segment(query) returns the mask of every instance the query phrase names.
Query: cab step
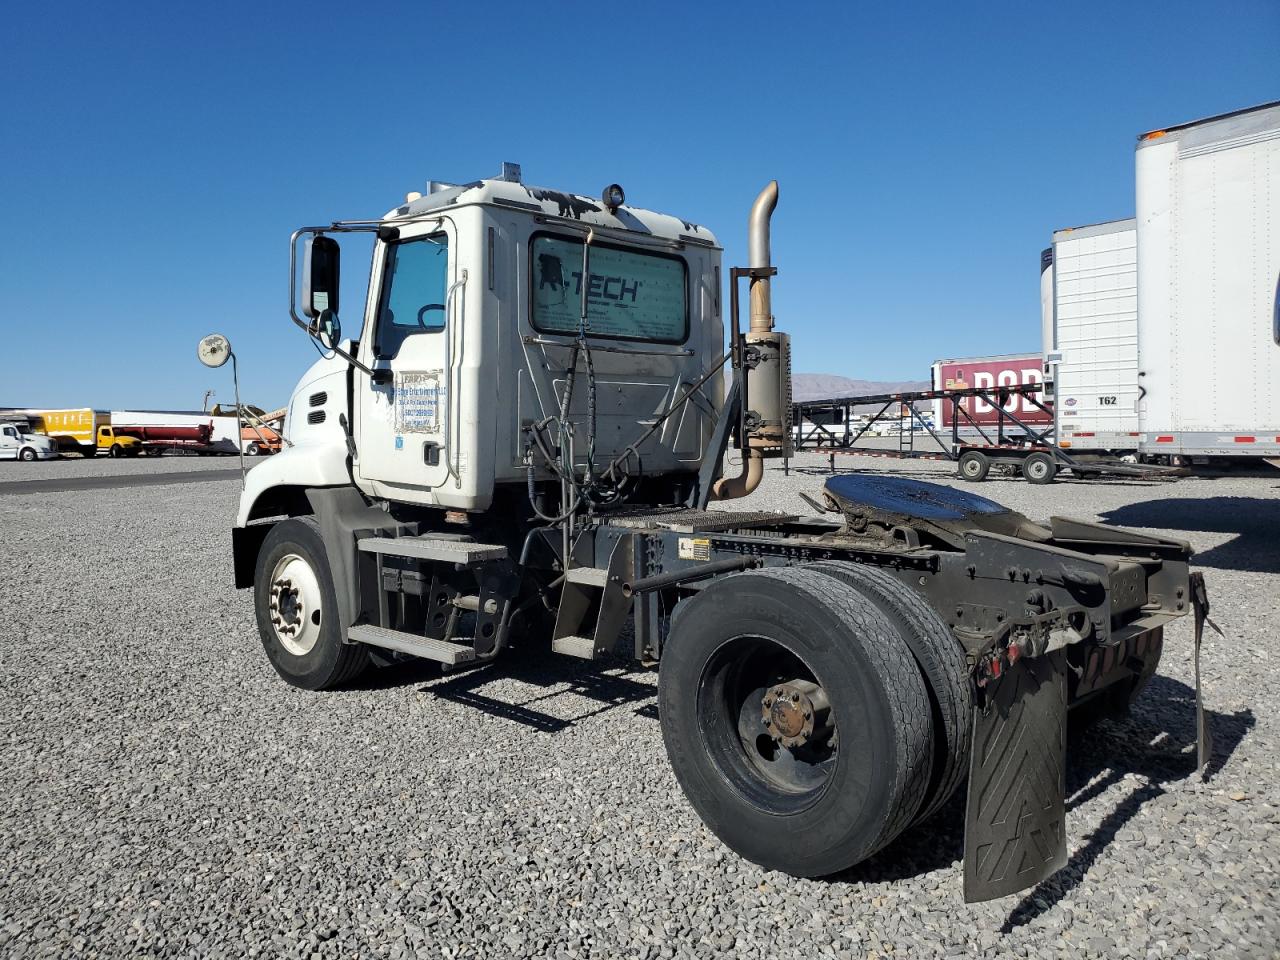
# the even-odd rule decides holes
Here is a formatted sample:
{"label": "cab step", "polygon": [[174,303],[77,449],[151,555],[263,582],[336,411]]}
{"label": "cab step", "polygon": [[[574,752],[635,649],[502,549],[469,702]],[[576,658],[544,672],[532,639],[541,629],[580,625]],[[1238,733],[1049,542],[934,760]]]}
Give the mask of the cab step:
{"label": "cab step", "polygon": [[607,585],[609,572],[604,568],[587,567],[571,567],[565,574],[566,581],[570,583],[583,584],[603,589]]}
{"label": "cab step", "polygon": [[555,638],[552,643],[553,652],[582,659],[591,660],[595,658],[595,647],[594,640],[588,637],[572,635]]}
{"label": "cab step", "polygon": [[358,547],[362,552],[471,566],[488,561],[506,559],[508,552],[506,546],[426,536],[408,536],[404,537],[371,537],[358,539]]}
{"label": "cab step", "polygon": [[348,628],[348,640],[393,650],[448,665],[457,665],[472,662],[477,658],[473,647],[417,635],[369,624],[358,624]]}

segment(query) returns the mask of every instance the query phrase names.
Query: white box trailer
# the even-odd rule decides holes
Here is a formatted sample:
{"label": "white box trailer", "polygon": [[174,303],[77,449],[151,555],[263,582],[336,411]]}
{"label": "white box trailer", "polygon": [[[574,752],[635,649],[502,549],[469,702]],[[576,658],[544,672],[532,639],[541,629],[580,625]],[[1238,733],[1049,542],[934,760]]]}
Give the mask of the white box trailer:
{"label": "white box trailer", "polygon": [[1145,133],[1136,147],[1139,378],[1142,453],[1150,455],[1277,457],[1280,453],[1280,356],[1277,297],[1280,293],[1280,102]]}
{"label": "white box trailer", "polygon": [[1137,232],[1134,218],[1057,230],[1053,235],[1053,246],[1042,254],[1042,311],[1046,377],[1051,380],[1056,434],[1060,446],[1073,452],[1092,452],[1123,455],[1137,451],[1140,441],[1137,284]]}

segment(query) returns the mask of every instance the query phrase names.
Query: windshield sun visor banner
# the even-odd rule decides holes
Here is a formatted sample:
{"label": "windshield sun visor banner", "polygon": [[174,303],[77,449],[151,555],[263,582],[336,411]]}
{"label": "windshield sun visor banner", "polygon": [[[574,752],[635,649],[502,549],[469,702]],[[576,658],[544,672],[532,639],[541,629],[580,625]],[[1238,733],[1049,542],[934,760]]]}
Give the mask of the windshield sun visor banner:
{"label": "windshield sun visor banner", "polygon": [[[688,329],[685,263],[677,257],[626,250],[594,242],[590,247],[587,292],[587,331],[590,336],[681,344],[687,337]],[[583,241],[542,235],[532,241],[532,326],[541,332],[574,335],[578,331],[583,289]]]}

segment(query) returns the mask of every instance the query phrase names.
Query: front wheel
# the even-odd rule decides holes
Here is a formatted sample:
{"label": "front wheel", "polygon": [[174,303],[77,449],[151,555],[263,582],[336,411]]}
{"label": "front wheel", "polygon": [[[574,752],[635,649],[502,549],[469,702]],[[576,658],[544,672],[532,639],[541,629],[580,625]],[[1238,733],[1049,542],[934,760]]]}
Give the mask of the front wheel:
{"label": "front wheel", "polygon": [[255,606],[261,638],[266,654],[277,672],[291,685],[312,690],[331,689],[354,679],[369,663],[367,650],[363,645],[346,643],[337,610],[337,600],[326,552],[316,521],[308,516],[280,521],[267,535],[258,556],[255,577]]}
{"label": "front wheel", "polygon": [[255,457],[260,454],[260,448],[258,442],[252,442],[245,449],[246,456]]}
{"label": "front wheel", "polygon": [[22,449],[19,454],[19,459],[28,462],[34,461],[38,458],[36,452],[33,448],[28,447]]}
{"label": "front wheel", "polygon": [[762,866],[800,876],[826,876],[855,865],[889,842],[912,821],[927,791],[932,763],[933,738],[927,690],[909,648],[876,607],[850,585],[809,570],[778,568],[723,577],[677,608],[659,674],[659,712],[668,757],[688,800],[709,828],[735,852]]}
{"label": "front wheel", "polygon": [[109,456],[114,459],[120,459],[123,455],[123,448],[118,444],[113,444],[109,450]]}

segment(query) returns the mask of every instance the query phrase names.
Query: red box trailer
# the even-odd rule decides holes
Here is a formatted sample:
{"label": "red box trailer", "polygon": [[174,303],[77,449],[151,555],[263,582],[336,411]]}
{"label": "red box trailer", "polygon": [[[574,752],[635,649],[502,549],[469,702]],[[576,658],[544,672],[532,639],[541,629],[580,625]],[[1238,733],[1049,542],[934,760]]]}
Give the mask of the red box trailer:
{"label": "red box trailer", "polygon": [[[992,388],[1044,382],[1043,359],[1039,353],[937,360],[932,366],[932,384],[934,389],[951,390],[974,388]],[[1026,396],[1012,395],[1004,409],[1028,425],[1047,426],[1053,423],[1052,415],[1038,408]],[[998,417],[997,409],[981,397],[970,397],[960,401],[967,413],[979,424],[996,424]],[[935,401],[935,421],[945,427],[952,426],[952,405],[943,401]],[[1048,406],[1043,395],[1037,395],[1036,399]],[[962,416],[961,429],[966,426]]]}

